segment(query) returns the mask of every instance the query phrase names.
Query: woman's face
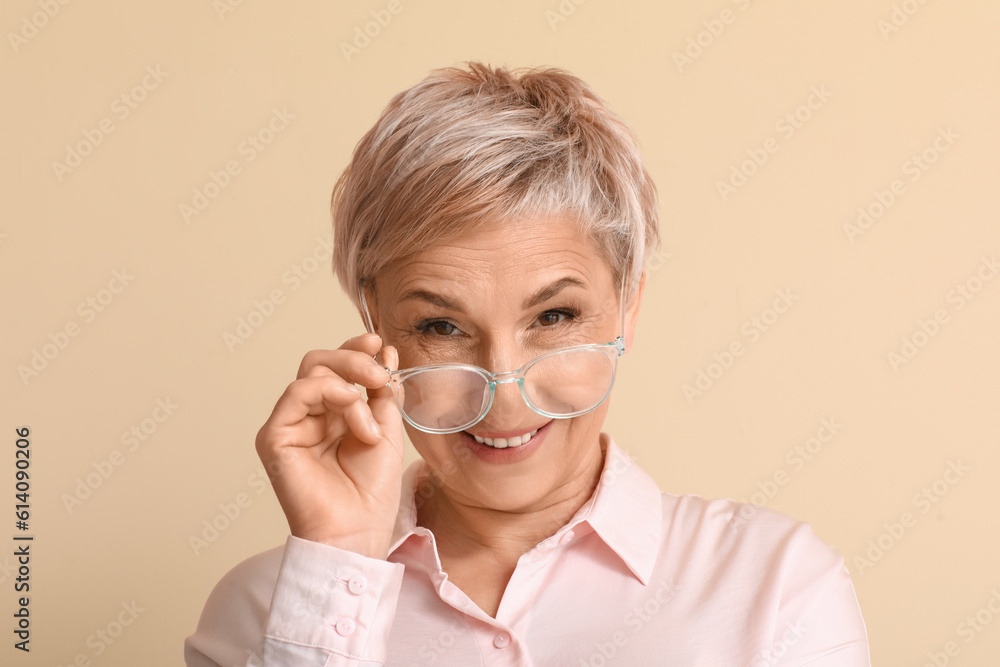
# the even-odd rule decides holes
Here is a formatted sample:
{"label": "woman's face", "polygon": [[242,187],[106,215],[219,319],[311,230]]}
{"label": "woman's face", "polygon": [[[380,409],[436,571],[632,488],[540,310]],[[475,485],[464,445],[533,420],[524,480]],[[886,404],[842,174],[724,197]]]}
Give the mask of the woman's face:
{"label": "woman's face", "polygon": [[[376,277],[375,320],[385,344],[397,347],[400,368],[447,362],[474,364],[494,373],[515,370],[542,353],[567,346],[611,342],[620,334],[619,286],[614,284],[611,271],[593,244],[571,220],[526,219],[438,245],[414,257],[390,265]],[[491,409],[482,420],[462,433],[430,434],[407,426],[409,437],[451,502],[504,511],[530,511],[582,492],[580,487],[592,484],[601,462],[599,435],[608,407],[608,400],[587,414],[567,419],[554,419],[537,414],[524,401],[515,382],[497,385]],[[500,449],[486,443],[507,440],[534,433],[526,443]],[[626,318],[629,342],[638,304],[637,298]]]}

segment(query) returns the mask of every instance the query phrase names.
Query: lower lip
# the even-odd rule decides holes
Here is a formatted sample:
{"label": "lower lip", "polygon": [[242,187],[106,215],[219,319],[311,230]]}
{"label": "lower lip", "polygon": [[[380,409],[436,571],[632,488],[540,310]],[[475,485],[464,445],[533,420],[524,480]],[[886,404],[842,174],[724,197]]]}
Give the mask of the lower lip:
{"label": "lower lip", "polygon": [[520,462],[532,455],[539,447],[553,422],[551,421],[540,428],[528,443],[515,447],[510,447],[499,449],[483,444],[478,443],[472,436],[465,432],[461,433],[468,447],[480,460],[492,464],[508,464]]}

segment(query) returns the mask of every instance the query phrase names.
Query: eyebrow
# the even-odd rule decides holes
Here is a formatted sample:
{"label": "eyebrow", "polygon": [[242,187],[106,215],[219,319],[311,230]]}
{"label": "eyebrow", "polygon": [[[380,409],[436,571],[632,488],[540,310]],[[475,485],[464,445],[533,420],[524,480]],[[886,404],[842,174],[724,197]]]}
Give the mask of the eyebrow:
{"label": "eyebrow", "polygon": [[572,277],[564,277],[541,289],[525,301],[522,308],[526,310],[537,306],[552,298],[565,289],[569,287],[578,287],[586,289],[587,286],[579,279]]}
{"label": "eyebrow", "polygon": [[[539,290],[523,302],[522,308],[526,310],[537,306],[552,298],[565,289],[571,287],[587,288],[584,282],[574,277],[564,277]],[[414,289],[406,292],[401,296],[400,301],[415,300],[423,301],[442,308],[464,313],[463,308],[456,302],[438,293],[423,289]]]}
{"label": "eyebrow", "polygon": [[441,295],[431,291],[422,289],[413,289],[404,293],[400,299],[400,302],[411,300],[420,300],[442,308],[464,313],[464,310],[455,302]]}

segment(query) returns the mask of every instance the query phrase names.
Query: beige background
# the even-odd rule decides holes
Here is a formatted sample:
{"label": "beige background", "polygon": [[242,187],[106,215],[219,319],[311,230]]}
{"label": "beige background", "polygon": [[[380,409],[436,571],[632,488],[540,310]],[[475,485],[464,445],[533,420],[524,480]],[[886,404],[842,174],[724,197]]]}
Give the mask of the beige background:
{"label": "beige background", "polygon": [[[213,583],[239,560],[283,542],[288,528],[254,454],[253,439],[307,349],[336,346],[363,328],[333,280],[326,258],[329,190],[355,144],[391,96],[435,68],[471,59],[514,65],[558,64],[586,79],[633,125],[661,194],[664,250],[649,263],[651,273],[635,349],[625,358],[606,430],[669,492],[753,499],[807,521],[848,559],[878,665],[921,665],[954,641],[948,665],[994,665],[1000,652],[1000,608],[1000,535],[995,517],[1000,431],[1000,280],[990,262],[1000,258],[998,4],[993,2],[727,0],[666,2],[411,2],[361,2],[72,2],[12,0],[3,6],[3,217],[0,227],[3,441],[0,469],[0,583],[0,664],[67,665],[82,655],[96,666],[176,665]],[[15,426],[32,428],[31,657],[12,649]],[[132,602],[142,611],[109,646],[97,637]],[[366,26],[375,36],[354,54],[342,51]],[[268,317],[250,315],[276,289],[280,300]],[[736,169],[751,174],[728,193],[719,190]],[[222,189],[209,185],[228,164],[234,173]],[[870,209],[878,218],[857,227],[858,207]],[[768,312],[782,289],[793,305]],[[258,324],[238,339],[240,317]],[[729,360],[724,353],[736,342],[744,353]],[[134,426],[145,440],[121,439]],[[250,149],[250,134],[269,144]]]}

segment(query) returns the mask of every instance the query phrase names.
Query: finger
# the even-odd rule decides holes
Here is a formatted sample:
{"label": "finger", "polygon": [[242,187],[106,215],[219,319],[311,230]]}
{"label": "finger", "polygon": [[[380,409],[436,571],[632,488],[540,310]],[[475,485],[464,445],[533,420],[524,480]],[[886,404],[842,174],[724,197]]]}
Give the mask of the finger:
{"label": "finger", "polygon": [[327,366],[320,364],[311,367],[306,373],[304,377],[336,376],[333,370]]}
{"label": "finger", "polygon": [[[393,388],[390,385],[367,390],[368,398],[367,404],[374,418],[385,435],[398,444],[402,453],[403,433],[402,416],[399,410]],[[399,361],[397,348],[391,346],[382,347],[379,356],[389,370],[397,370]]]}
{"label": "finger", "polygon": [[[398,369],[398,352],[394,346],[386,346],[381,348],[377,355],[375,355],[375,360],[382,368],[391,371]],[[369,388],[368,393],[369,399],[376,398],[392,397],[393,393],[392,387],[388,385],[390,379],[387,374],[385,385],[375,388]]]}
{"label": "finger", "polygon": [[278,425],[294,425],[309,415],[317,415],[332,411],[343,411],[353,403],[364,404],[360,389],[333,374],[304,378],[291,383],[276,403],[271,419]]}
{"label": "finger", "polygon": [[[360,352],[367,356],[373,356],[378,350],[381,345],[381,338],[376,334],[364,334],[347,340],[337,350],[323,349],[311,350],[304,355],[298,370],[297,378],[305,377],[310,369],[318,364],[333,368],[331,362],[335,363],[342,356],[341,352]],[[347,355],[349,358],[354,355]]]}
{"label": "finger", "polygon": [[384,384],[389,380],[383,368],[373,358],[382,340],[375,334],[367,334],[348,341],[338,350],[310,350],[303,358],[296,377],[300,379],[324,373],[316,367],[327,367],[335,374],[340,376],[349,382],[373,388]]}
{"label": "finger", "polygon": [[401,441],[401,429],[393,427],[401,420],[398,412],[378,416],[373,412],[381,404],[377,401],[372,405],[372,397],[382,397],[392,402],[393,396],[391,387],[387,386],[390,377],[385,367],[394,370],[398,364],[398,356],[394,347],[382,347],[372,360],[379,367],[385,380],[384,385],[377,387],[369,387],[367,392],[369,397],[367,405],[368,409],[363,411],[354,406],[345,412],[345,418],[351,426],[354,433],[361,439],[370,444],[378,444],[387,433],[392,436],[394,441]]}
{"label": "finger", "polygon": [[365,333],[347,340],[341,345],[340,349],[365,352],[371,356],[374,356],[382,346],[382,341],[380,335],[373,333]]}
{"label": "finger", "polygon": [[358,439],[367,444],[372,445],[379,444],[385,436],[383,429],[376,421],[369,406],[364,401],[360,400],[348,406],[343,413],[344,419],[349,429]]}

